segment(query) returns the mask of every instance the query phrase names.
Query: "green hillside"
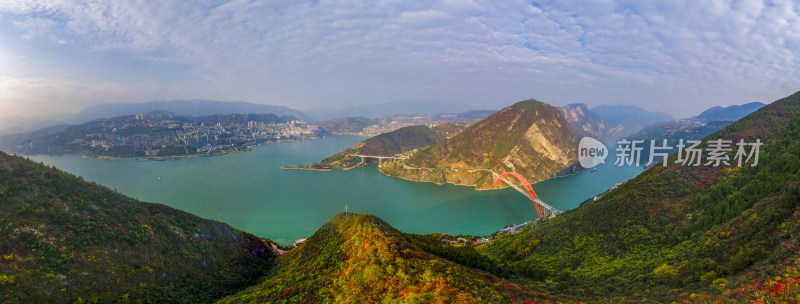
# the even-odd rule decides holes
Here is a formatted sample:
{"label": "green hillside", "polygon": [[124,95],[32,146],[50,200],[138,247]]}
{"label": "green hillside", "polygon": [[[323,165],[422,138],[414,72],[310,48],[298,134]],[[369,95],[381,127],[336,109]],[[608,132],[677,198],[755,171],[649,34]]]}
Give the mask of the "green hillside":
{"label": "green hillside", "polygon": [[[764,142],[757,166],[697,166],[657,166],[580,207],[532,225],[515,234],[498,235],[486,244],[446,245],[438,235],[403,234],[373,215],[339,214],[299,246],[276,258],[266,241],[217,222],[206,220],[162,205],[139,202],[57,170],[21,158],[0,153],[0,301],[11,303],[52,302],[160,302],[286,303],[309,302],[364,303],[368,302],[411,303],[606,302],[795,303],[800,301],[800,141],[800,92],[764,107],[706,138]],[[522,102],[504,113],[539,113],[528,119],[528,114],[510,115],[512,121],[526,119],[540,123],[551,109],[539,102]],[[502,132],[517,122],[499,126],[483,126],[478,129]],[[508,140],[520,131],[494,135]]]}
{"label": "green hillside", "polygon": [[277,259],[273,268],[261,283],[233,296],[223,299],[220,303],[274,303],[278,302],[297,303],[305,302],[370,303],[374,302],[389,303],[505,303],[527,299],[551,300],[553,298],[534,293],[531,289],[477,269],[466,267],[428,252],[435,248],[438,255],[461,256],[461,262],[487,260],[470,248],[465,248],[466,254],[455,247],[443,246],[440,240],[425,241],[428,237],[403,234],[375,216],[360,214],[339,214],[321,228],[303,244]]}
{"label": "green hillside", "polygon": [[462,123],[448,123],[431,128],[424,126],[411,126],[402,128],[388,133],[384,133],[365,140],[358,149],[359,153],[367,155],[390,156],[419,148],[425,147],[440,141],[448,137],[456,134],[466,128],[466,125]]}
{"label": "green hillside", "polygon": [[265,241],[221,223],[204,219],[163,205],[139,202],[106,188],[52,168],[0,152],[0,274],[0,302],[8,303],[83,302],[107,302],[135,300],[139,302],[182,302],[189,303],[208,302],[253,284],[268,268],[275,255]]}
{"label": "green hillside", "polygon": [[728,302],[745,302],[762,298],[769,303],[798,301],[800,254],[800,141],[800,92],[773,103],[709,136],[708,140],[720,138],[753,142],[757,137],[764,143],[757,166],[695,167],[676,165],[653,167],[634,179],[604,194],[600,200],[565,213],[520,233],[499,238],[481,249],[488,255],[521,267],[534,265],[544,267],[550,275],[541,285],[556,286],[567,294],[579,294],[591,298],[644,298],[666,301],[681,297],[706,302],[717,296]]}

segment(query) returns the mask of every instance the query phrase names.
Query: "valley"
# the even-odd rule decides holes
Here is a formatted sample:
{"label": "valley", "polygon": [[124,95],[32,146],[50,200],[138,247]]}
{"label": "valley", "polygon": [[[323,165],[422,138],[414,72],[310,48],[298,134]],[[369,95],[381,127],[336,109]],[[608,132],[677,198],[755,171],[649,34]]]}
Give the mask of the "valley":
{"label": "valley", "polygon": [[0,0],[0,304],[369,303],[396,304],[492,303],[559,304],[563,303],[800,304],[800,13],[799,1],[292,1],[136,1]]}
{"label": "valley", "polygon": [[[478,192],[467,187],[410,182],[384,176],[370,166],[329,172],[281,170],[279,162],[313,160],[363,141],[363,137],[338,137],[261,146],[248,153],[161,162],[88,158],[70,155],[32,157],[43,164],[3,154],[2,194],[6,198],[3,229],[6,275],[2,276],[5,301],[21,300],[32,280],[56,278],[37,293],[69,282],[65,292],[71,300],[182,297],[195,279],[210,282],[209,274],[231,285],[192,296],[201,301],[213,299],[231,303],[285,299],[327,301],[393,299],[408,301],[508,302],[514,300],[612,302],[624,301],[673,301],[690,297],[700,301],[748,298],[745,293],[782,286],[766,297],[778,301],[790,299],[797,289],[797,218],[800,198],[795,178],[800,166],[797,142],[800,92],[765,107],[711,135],[731,139],[763,138],[767,142],[759,166],[717,168],[674,165],[647,169],[601,165],[597,169],[533,184],[541,198],[565,212],[538,222],[532,204],[512,189]],[[170,266],[173,251],[200,258],[201,268]],[[111,250],[141,257],[141,262],[109,256],[96,266],[94,260]],[[484,128],[493,116],[439,142],[447,142]],[[162,202],[217,221],[200,219],[162,205],[139,202],[143,200]],[[114,188],[114,190],[53,169],[52,164]],[[117,284],[101,277],[123,270],[131,273]],[[242,267],[254,272],[244,277],[228,277]],[[151,247],[162,254],[149,256],[134,252]],[[409,147],[375,144],[392,153]],[[515,106],[540,110],[547,105],[530,103]],[[526,225],[498,231],[501,226],[531,221]],[[200,184],[210,191],[182,191]],[[228,260],[226,250],[245,255]],[[275,243],[286,246],[302,236],[296,246],[276,248]],[[377,143],[399,143],[388,136]],[[48,197],[52,199],[30,198],[30,193]],[[229,201],[225,209],[213,203]],[[251,196],[230,196],[251,191]],[[126,265],[141,265],[131,272]],[[383,171],[396,161],[381,165]],[[140,199],[125,198],[124,192]]]}

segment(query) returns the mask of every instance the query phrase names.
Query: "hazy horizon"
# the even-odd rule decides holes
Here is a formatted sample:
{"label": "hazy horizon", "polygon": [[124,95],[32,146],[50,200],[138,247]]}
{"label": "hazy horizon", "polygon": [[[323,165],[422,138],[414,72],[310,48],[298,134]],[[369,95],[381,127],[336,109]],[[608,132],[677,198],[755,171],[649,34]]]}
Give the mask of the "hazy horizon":
{"label": "hazy horizon", "polygon": [[590,105],[635,105],[646,110],[666,112],[677,118],[693,116],[710,107],[736,105],[757,101],[768,103],[800,90],[800,8],[793,2],[764,3],[760,1],[675,1],[651,3],[600,0],[501,4],[488,1],[445,1],[409,3],[387,1],[359,3],[317,1],[275,5],[243,2],[198,4],[184,2],[86,3],[79,1],[17,1],[0,3],[0,117],[35,117],[74,112],[97,104],[200,99],[280,105],[304,111],[311,109],[331,110],[354,106],[412,101],[431,101],[456,104],[466,109],[499,109],[529,97],[558,106],[574,103]]}
{"label": "hazy horizon", "polygon": [[[104,106],[118,104],[141,104],[154,102],[197,101],[223,102],[237,103],[239,102],[252,103],[244,100],[218,100],[196,99],[176,99],[172,100],[152,100],[136,102],[102,103],[92,105],[72,111],[45,115],[13,116],[4,116],[0,115],[0,118],[14,118],[23,119],[38,118],[47,119],[63,117],[80,113],[85,110],[93,108],[97,106]],[[290,109],[300,111],[306,114],[316,112],[331,112],[335,113],[340,111],[363,106],[395,105],[402,102],[393,103],[357,105],[346,105],[340,108],[321,108],[317,109],[313,108],[300,109],[289,106],[284,106]],[[661,111],[645,108],[635,104],[598,104],[596,105],[586,105],[591,109],[602,106],[634,106],[647,111],[657,113],[665,113],[671,115],[676,119],[690,118],[696,116],[702,112],[718,105],[712,105],[707,108],[697,109],[696,113],[689,116],[685,116],[678,117],[666,111]],[[515,103],[524,100],[518,100],[497,108],[471,108],[467,109],[461,108],[450,111],[433,111],[432,114],[455,114],[473,111],[498,111]],[[414,111],[410,112],[394,111],[391,115],[422,114]],[[761,102],[767,104],[772,102],[754,101],[728,105],[726,106],[738,106],[753,102]],[[357,114],[351,115],[336,116],[336,118],[344,117],[365,116]],[[285,105],[265,104],[251,103],[257,105],[280,106]],[[441,102],[441,105],[452,105],[449,103]],[[569,104],[555,105],[556,106],[564,106]],[[378,115],[374,117],[385,116],[383,115]],[[243,115],[249,113],[239,113]],[[125,114],[129,116],[134,114]]]}

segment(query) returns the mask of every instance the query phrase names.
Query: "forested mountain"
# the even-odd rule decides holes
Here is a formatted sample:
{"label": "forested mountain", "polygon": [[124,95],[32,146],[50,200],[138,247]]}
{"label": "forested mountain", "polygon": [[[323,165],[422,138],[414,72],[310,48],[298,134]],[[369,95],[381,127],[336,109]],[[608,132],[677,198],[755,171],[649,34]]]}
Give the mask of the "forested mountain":
{"label": "forested mountain", "polygon": [[537,294],[523,284],[501,278],[482,270],[465,266],[439,256],[460,257],[456,259],[463,263],[470,262],[473,267],[480,261],[485,261],[484,268],[491,267],[492,261],[468,247],[455,247],[442,245],[441,240],[399,232],[377,217],[363,214],[338,214],[301,245],[278,258],[274,267],[259,284],[235,295],[223,299],[219,303],[255,303],[296,302],[321,303],[326,302],[349,303],[507,303],[515,301],[550,300],[554,297]]}
{"label": "forested mountain", "polygon": [[69,303],[86,301],[93,302],[208,302],[253,284],[268,268],[275,256],[269,242],[221,223],[205,219],[159,204],[139,202],[106,188],[52,168],[0,152],[0,292],[0,303]]}
{"label": "forested mountain", "polygon": [[620,186],[602,195],[601,199],[565,213],[520,233],[500,238],[487,245],[482,251],[499,260],[512,261],[512,265],[522,267],[534,265],[544,267],[549,275],[542,286],[556,285],[567,294],[581,294],[595,299],[612,297],[612,302],[630,298],[670,301],[686,296],[707,303],[720,296],[723,302],[747,302],[764,297],[768,303],[797,301],[800,258],[800,141],[800,92],[764,107],[706,138],[753,142],[758,139],[763,143],[758,164],[753,167],[753,160],[741,166],[687,166],[671,163],[669,167],[656,166]]}
{"label": "forested mountain", "polygon": [[566,119],[560,109],[535,100],[526,100],[505,108],[491,116],[472,125],[467,129],[451,138],[422,149],[412,155],[404,162],[396,161],[380,168],[384,174],[411,180],[440,183],[450,183],[473,186],[479,189],[495,188],[492,175],[488,170],[499,172],[516,171],[533,182],[546,179],[573,166],[577,161],[577,149],[579,136]]}
{"label": "forested mountain", "polygon": [[[764,107],[705,138],[762,143],[757,164],[754,159],[725,166],[686,166],[673,162],[667,167],[657,166],[573,210],[533,224],[514,234],[497,235],[486,244],[448,245],[436,237],[401,233],[375,216],[340,213],[299,246],[276,258],[267,240],[162,205],[139,202],[57,170],[0,152],[0,299],[5,302],[207,302],[220,299],[224,303],[257,302],[457,302],[462,303],[553,302],[649,302],[792,303],[800,300],[800,141],[800,92]],[[517,104],[494,116],[534,122],[556,116],[543,116],[560,110],[530,101]],[[508,124],[492,128],[509,131]],[[515,136],[506,131],[495,136]]]}

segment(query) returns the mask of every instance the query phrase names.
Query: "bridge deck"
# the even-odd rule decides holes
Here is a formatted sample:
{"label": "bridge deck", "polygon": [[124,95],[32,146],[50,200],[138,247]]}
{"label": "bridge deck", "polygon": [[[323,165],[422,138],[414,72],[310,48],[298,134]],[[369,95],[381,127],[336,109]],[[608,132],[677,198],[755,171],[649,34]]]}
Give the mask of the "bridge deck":
{"label": "bridge deck", "polygon": [[363,158],[367,158],[386,159],[407,159],[407,157],[388,156],[384,156],[368,155],[352,154],[352,156],[354,156]]}

